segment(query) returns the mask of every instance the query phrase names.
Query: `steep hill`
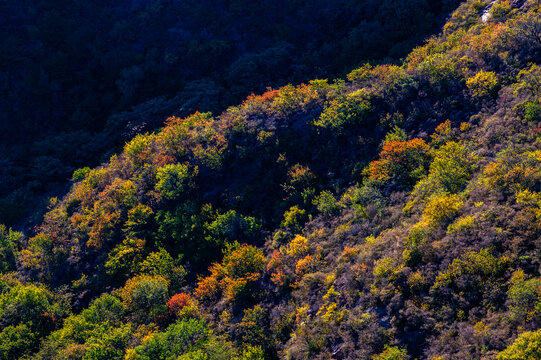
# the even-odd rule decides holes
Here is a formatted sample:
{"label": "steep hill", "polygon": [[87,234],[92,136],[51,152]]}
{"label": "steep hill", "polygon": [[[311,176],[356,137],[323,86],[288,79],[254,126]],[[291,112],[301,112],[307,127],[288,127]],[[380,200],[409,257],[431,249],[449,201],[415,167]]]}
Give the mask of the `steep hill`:
{"label": "steep hill", "polygon": [[267,88],[306,81],[312,78],[342,76],[367,59],[375,62],[403,57],[426,36],[435,32],[445,17],[458,5],[459,0],[434,1],[412,0],[259,1],[233,0],[212,1],[144,0],[99,1],[59,0],[23,0],[14,2],[2,1],[0,8],[0,129],[0,223],[23,228],[30,214],[37,213],[30,223],[38,221],[45,198],[66,192],[70,175],[77,167],[98,165],[120,150],[124,142],[138,133],[155,130],[170,115],[185,117],[197,110],[219,112],[239,102],[252,92],[263,92]]}
{"label": "steep hill", "polygon": [[537,1],[468,1],[455,11],[440,34],[412,51],[402,65],[365,65],[351,72],[345,80],[314,80],[298,86],[291,85],[252,96],[218,116],[199,112],[185,118],[171,117],[160,131],[137,135],[102,167],[76,170],[72,190],[62,199],[53,199],[45,219],[32,237],[1,228],[0,333],[0,358],[80,359],[540,359],[541,342],[541,135],[541,4]]}

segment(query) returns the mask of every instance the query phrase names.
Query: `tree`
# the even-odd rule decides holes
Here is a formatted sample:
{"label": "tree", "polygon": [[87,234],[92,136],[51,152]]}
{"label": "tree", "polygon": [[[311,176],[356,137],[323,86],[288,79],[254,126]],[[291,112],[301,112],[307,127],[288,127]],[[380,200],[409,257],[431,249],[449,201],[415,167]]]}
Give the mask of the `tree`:
{"label": "tree", "polygon": [[541,330],[538,330],[534,332],[525,332],[520,335],[507,349],[497,355],[497,360],[532,360],[541,358]]}
{"label": "tree", "polygon": [[191,168],[185,164],[168,164],[158,168],[156,177],[157,181],[155,188],[164,198],[170,200],[175,199],[181,196],[193,186],[193,179],[198,175],[198,167]]}
{"label": "tree", "polygon": [[499,85],[498,79],[495,73],[493,72],[481,70],[472,77],[467,79],[466,84],[467,86],[475,97],[482,98],[495,95]]}
{"label": "tree", "polygon": [[434,152],[434,159],[429,168],[429,178],[433,178],[442,185],[445,190],[451,193],[456,193],[461,191],[471,177],[473,170],[473,166],[476,159],[465,147],[462,143],[450,141]]}
{"label": "tree", "polygon": [[214,263],[210,269],[211,274],[204,278],[200,278],[195,291],[196,296],[202,299],[213,299],[219,291],[230,301],[241,295],[248,295],[248,291],[253,283],[260,278],[264,270],[266,263],[262,250],[249,245],[236,243],[227,247],[224,258],[221,263]]}
{"label": "tree", "polygon": [[327,105],[320,117],[314,122],[314,126],[322,128],[329,129],[337,133],[343,132],[346,125],[358,125],[366,118],[372,107],[368,98],[368,94],[364,91],[359,90],[359,91],[331,100]]}
{"label": "tree", "polygon": [[153,320],[155,316],[166,314],[166,303],[168,299],[168,282],[162,276],[140,275],[127,281],[125,286],[119,292],[125,307],[132,315],[135,321],[142,322],[149,322]]}
{"label": "tree", "polygon": [[15,269],[15,254],[19,247],[23,237],[22,233],[14,231],[10,228],[11,229],[7,229],[5,225],[0,224],[0,273],[4,273]]}
{"label": "tree", "polygon": [[380,159],[370,163],[369,168],[370,178],[381,181],[386,182],[393,179],[406,185],[412,185],[424,174],[428,165],[429,155],[429,147],[424,140],[416,138],[408,141],[396,140],[392,140],[384,142],[380,155]]}
{"label": "tree", "polygon": [[520,269],[515,271],[510,281],[511,283],[507,295],[508,296],[509,308],[514,318],[523,321],[529,321],[541,317],[541,280],[538,278],[528,279],[527,281],[523,271]]}

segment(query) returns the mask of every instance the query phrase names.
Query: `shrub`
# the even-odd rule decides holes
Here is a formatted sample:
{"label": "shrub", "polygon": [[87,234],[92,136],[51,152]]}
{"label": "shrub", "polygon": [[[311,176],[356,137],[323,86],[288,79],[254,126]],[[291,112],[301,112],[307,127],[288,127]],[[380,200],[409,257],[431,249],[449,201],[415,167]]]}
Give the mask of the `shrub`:
{"label": "shrub", "polygon": [[458,233],[472,228],[474,225],[476,220],[476,216],[467,215],[469,216],[462,217],[458,219],[448,226],[447,231],[448,234],[454,233]]}
{"label": "shrub", "polygon": [[536,331],[522,333],[507,349],[497,355],[497,360],[512,360],[541,359],[541,329]]}
{"label": "shrub", "polygon": [[340,208],[334,196],[331,192],[327,191],[323,191],[314,199],[313,204],[317,206],[318,211],[325,215],[329,215],[334,213]]}
{"label": "shrub", "polygon": [[302,228],[302,226],[308,217],[305,210],[300,208],[296,205],[287,210],[284,214],[284,219],[281,224],[281,227],[286,228],[291,228],[292,231],[300,231]]}
{"label": "shrub", "polygon": [[380,160],[371,162],[369,166],[369,172],[372,179],[383,181],[388,181],[391,179],[395,179],[408,185],[414,184],[424,173],[428,164],[429,157],[428,153],[429,147],[424,140],[418,138],[407,141],[392,140],[384,143],[380,156]]}
{"label": "shrub", "polygon": [[539,101],[528,101],[524,106],[524,119],[530,122],[538,122],[541,118],[541,105]]}
{"label": "shrub", "polygon": [[131,355],[131,360],[175,359],[179,354],[187,353],[202,348],[211,333],[204,322],[200,320],[190,319],[174,324],[168,327],[166,331],[162,333],[158,333],[153,336],[143,345],[136,347]]}
{"label": "shrub", "polygon": [[84,179],[86,176],[91,170],[89,167],[85,167],[83,168],[77,169],[73,172],[72,179],[74,182],[78,182]]}
{"label": "shrub", "polygon": [[237,243],[227,247],[224,258],[221,263],[214,263],[210,269],[211,274],[204,278],[199,278],[197,286],[195,290],[195,295],[199,298],[208,300],[214,298],[220,291],[228,300],[232,300],[236,297],[245,293],[249,286],[261,276],[266,264],[266,260],[261,249],[246,244],[240,245]]}
{"label": "shrub", "polygon": [[405,349],[402,349],[394,346],[390,348],[387,344],[384,351],[378,355],[374,356],[373,355],[373,360],[405,360],[409,359],[409,357]]}
{"label": "shrub", "polygon": [[139,275],[127,281],[125,286],[119,292],[125,306],[127,310],[131,312],[137,321],[152,320],[154,316],[161,315],[166,312],[166,303],[168,299],[168,283],[162,276]]}
{"label": "shrub", "polygon": [[198,173],[198,168],[196,167],[191,170],[187,164],[168,164],[158,168],[156,177],[157,181],[155,188],[165,199],[174,199],[181,196],[193,186],[192,180]]}
{"label": "shrub", "polygon": [[346,125],[360,124],[371,110],[372,106],[367,98],[368,94],[364,91],[360,90],[344,96],[341,96],[330,101],[320,116],[319,119],[314,122],[314,126],[322,128],[329,129],[341,133]]}
{"label": "shrub", "polygon": [[14,231],[11,228],[7,229],[5,225],[0,224],[0,273],[5,273],[15,269],[15,255],[21,243],[23,237],[22,233]]}
{"label": "shrub", "polygon": [[144,239],[150,236],[150,229],[152,225],[152,221],[154,216],[153,210],[148,206],[142,204],[138,204],[134,207],[128,211],[128,218],[124,225],[123,232],[129,237],[138,237]]}
{"label": "shrub", "polygon": [[476,75],[472,77],[467,79],[466,84],[467,86],[475,97],[481,98],[489,96],[493,96],[496,94],[499,85],[497,75],[493,72],[489,72],[481,70]]}
{"label": "shrub", "polygon": [[454,194],[450,194],[448,195],[436,195],[431,198],[427,204],[423,212],[423,216],[430,224],[434,226],[439,224],[443,222],[449,221],[463,206],[463,202],[458,195]]}
{"label": "shrub", "polygon": [[166,304],[168,309],[169,314],[176,317],[182,309],[190,303],[191,299],[189,294],[183,293],[179,293],[181,294],[176,294],[171,297]]}
{"label": "shrub", "polygon": [[520,270],[515,271],[511,279],[511,285],[508,291],[509,308],[514,318],[521,320],[529,321],[540,316],[541,314],[541,280],[537,278],[526,280],[524,272]]}
{"label": "shrub", "polygon": [[134,274],[138,272],[139,268],[139,264],[142,260],[143,253],[145,244],[145,240],[128,238],[120,244],[116,246],[109,252],[107,261],[105,262],[105,266],[107,274],[115,276],[126,277],[130,274]]}
{"label": "shrub", "polygon": [[505,1],[500,1],[493,4],[491,9],[490,10],[490,15],[493,20],[498,21],[505,20],[507,15],[511,10],[511,6],[508,0],[503,0]]}
{"label": "shrub", "polygon": [[462,143],[450,141],[434,152],[434,159],[429,168],[429,178],[433,178],[442,185],[444,189],[451,193],[456,193],[462,190],[469,180],[473,172],[473,165],[476,159],[464,146]]}
{"label": "shrub", "polygon": [[305,237],[301,235],[296,235],[291,241],[289,245],[289,249],[287,250],[287,254],[295,257],[303,255],[308,251],[308,239]]}
{"label": "shrub", "polygon": [[[491,254],[491,249],[483,249],[478,252],[469,252],[456,259],[454,259],[447,269],[438,275],[433,286],[436,289],[448,285],[454,284],[462,287],[466,287],[470,286],[474,287],[479,286],[483,282],[501,277],[509,265],[509,261],[506,257],[498,258]],[[470,282],[465,281],[464,277],[470,277]]]}
{"label": "shrub", "polygon": [[210,233],[210,237],[207,240],[212,242],[220,247],[224,246],[225,243],[236,241],[242,241],[247,242],[253,240],[259,233],[261,226],[256,220],[255,218],[241,215],[232,209],[223,214],[219,214],[211,223],[205,225],[206,230]]}
{"label": "shrub", "polygon": [[187,272],[181,264],[180,266],[180,259],[174,260],[170,254],[165,249],[161,248],[158,251],[150,253],[140,265],[140,272],[143,274],[155,276],[160,275],[169,282],[173,286],[177,288],[181,285]]}

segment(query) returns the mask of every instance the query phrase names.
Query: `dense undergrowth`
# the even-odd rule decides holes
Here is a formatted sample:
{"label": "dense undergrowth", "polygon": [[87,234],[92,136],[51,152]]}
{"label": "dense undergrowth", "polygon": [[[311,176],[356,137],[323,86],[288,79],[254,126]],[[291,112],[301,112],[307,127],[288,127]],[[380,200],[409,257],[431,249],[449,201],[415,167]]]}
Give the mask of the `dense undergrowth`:
{"label": "dense undergrowth", "polygon": [[541,151],[540,147],[541,95],[541,6],[538,1],[499,1],[492,7],[486,23],[480,17],[490,2],[470,0],[459,6],[440,34],[412,51],[403,65],[362,66],[340,81],[314,80],[300,86],[287,86],[249,98],[218,116],[199,112],[185,118],[171,117],[160,131],[136,136],[104,166],[76,170],[72,190],[62,199],[52,199],[46,218],[32,237],[1,228],[0,358],[50,359],[539,359],[541,344],[541,243]]}

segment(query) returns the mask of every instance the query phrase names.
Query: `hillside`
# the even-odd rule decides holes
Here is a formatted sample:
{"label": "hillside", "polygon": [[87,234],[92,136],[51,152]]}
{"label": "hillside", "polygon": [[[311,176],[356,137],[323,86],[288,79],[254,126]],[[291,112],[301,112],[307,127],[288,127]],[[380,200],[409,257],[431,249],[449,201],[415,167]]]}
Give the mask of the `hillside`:
{"label": "hillside", "polygon": [[342,76],[366,60],[377,62],[401,59],[425,37],[437,31],[443,20],[458,4],[459,0],[434,1],[418,0],[355,0],[263,1],[229,0],[213,1],[143,0],[99,1],[57,0],[22,0],[17,2],[2,1],[0,8],[0,110],[0,223],[21,228],[38,222],[48,197],[66,193],[71,172],[80,167],[99,165],[121,149],[123,144],[137,134],[157,129],[169,115],[184,117],[196,111],[218,113],[239,102],[252,92],[263,92],[268,87],[278,87],[319,77]]}
{"label": "hillside", "polygon": [[349,73],[344,81],[316,79],[297,86],[289,85],[251,96],[219,115],[200,111],[186,117],[171,116],[161,129],[136,136],[102,166],[75,170],[71,190],[61,199],[52,198],[44,221],[29,235],[0,227],[0,359],[363,359],[541,359],[541,336],[541,67],[541,3],[533,0],[495,2],[467,0],[452,15],[439,34],[411,52],[402,64],[364,65]]}

